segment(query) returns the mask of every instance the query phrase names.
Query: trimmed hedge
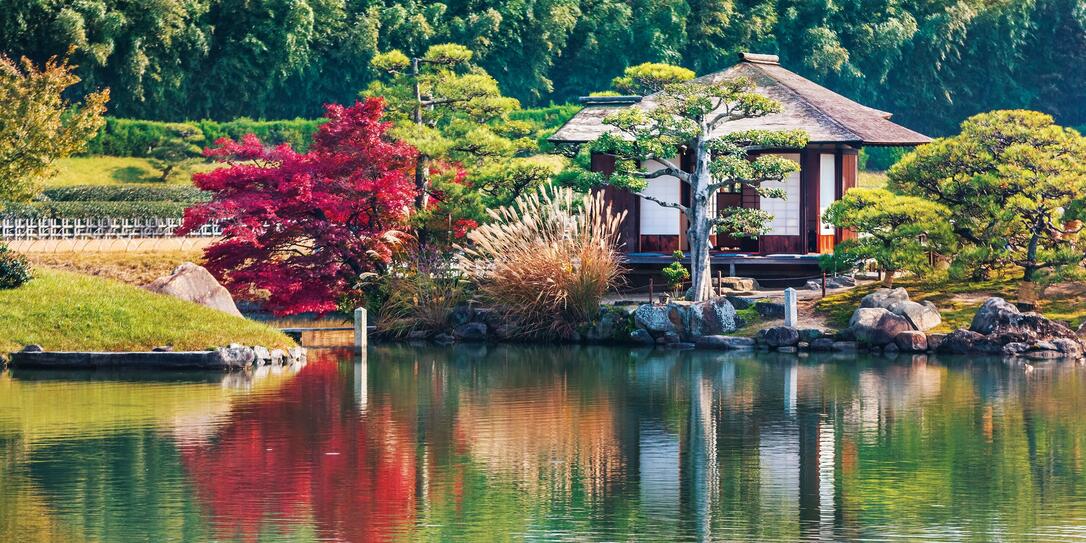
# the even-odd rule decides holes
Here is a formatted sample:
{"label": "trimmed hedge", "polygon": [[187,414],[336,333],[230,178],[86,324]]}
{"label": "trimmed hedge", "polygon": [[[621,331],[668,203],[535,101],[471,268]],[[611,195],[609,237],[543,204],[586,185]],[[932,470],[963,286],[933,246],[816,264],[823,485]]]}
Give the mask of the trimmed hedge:
{"label": "trimmed hedge", "polygon": [[148,157],[153,149],[163,141],[171,137],[174,128],[180,124],[193,126],[202,133],[204,145],[211,146],[218,139],[224,137],[239,139],[246,134],[253,133],[270,146],[288,142],[295,149],[301,151],[307,150],[313,134],[324,119],[307,119],[259,121],[243,118],[227,122],[203,121],[184,123],[175,123],[107,117],[106,123],[94,138],[89,141],[84,154],[97,155]]}
{"label": "trimmed hedge", "polygon": [[132,185],[77,185],[70,186],[47,188],[42,192],[43,200],[58,202],[174,202],[186,203],[205,202],[211,198],[209,194],[191,186],[154,186]]}
{"label": "trimmed hedge", "polygon": [[0,217],[18,219],[78,219],[101,218],[128,219],[163,218],[183,218],[184,211],[192,203],[152,201],[47,201],[45,202],[33,202],[26,204],[6,203],[0,213]]}

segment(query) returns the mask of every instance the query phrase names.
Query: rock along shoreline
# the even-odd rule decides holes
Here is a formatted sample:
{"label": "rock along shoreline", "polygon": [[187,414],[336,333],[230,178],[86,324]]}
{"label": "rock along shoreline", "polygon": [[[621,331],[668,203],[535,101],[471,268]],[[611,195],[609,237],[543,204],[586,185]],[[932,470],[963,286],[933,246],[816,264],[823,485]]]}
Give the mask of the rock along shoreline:
{"label": "rock along shoreline", "polygon": [[183,370],[243,371],[264,366],[288,366],[305,363],[307,358],[306,348],[296,347],[288,349],[271,349],[261,346],[246,346],[233,344],[227,347],[204,351],[174,351],[166,349],[142,352],[90,352],[44,351],[40,346],[31,345],[18,352],[9,353],[7,367],[19,369],[92,369],[117,368]]}

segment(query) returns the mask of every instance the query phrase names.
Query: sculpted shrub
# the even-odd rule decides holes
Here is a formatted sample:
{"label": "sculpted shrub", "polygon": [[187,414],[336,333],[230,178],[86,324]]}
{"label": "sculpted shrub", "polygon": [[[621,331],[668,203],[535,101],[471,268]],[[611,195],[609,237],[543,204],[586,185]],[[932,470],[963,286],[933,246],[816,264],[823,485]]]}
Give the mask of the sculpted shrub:
{"label": "sculpted shrub", "polygon": [[19,254],[12,252],[6,245],[0,244],[0,289],[11,289],[19,287],[31,280],[32,276],[30,270],[30,266],[25,257]]}
{"label": "sculpted shrub", "polygon": [[616,247],[618,227],[624,215],[612,213],[600,194],[582,196],[567,188],[555,189],[544,187],[519,199],[512,205],[491,212],[491,221],[466,235],[473,245],[465,248],[459,262],[466,276],[474,281],[481,296],[524,336],[543,337],[555,335],[566,338],[578,324],[589,321],[595,314],[605,293],[619,280],[621,271]]}
{"label": "sculpted shrub", "polygon": [[223,239],[205,250],[206,266],[238,297],[263,300],[268,308],[279,314],[335,311],[338,302],[366,273],[384,273],[400,243],[415,194],[411,175],[415,149],[387,137],[388,124],[381,121],[383,101],[370,98],[351,107],[327,106],[328,122],[319,127],[310,150],[302,155],[285,144],[270,149],[252,134],[239,141],[223,140],[206,154],[228,166],[192,177],[197,187],[212,194],[212,201],[188,208],[180,233],[191,231],[212,220],[223,225]]}

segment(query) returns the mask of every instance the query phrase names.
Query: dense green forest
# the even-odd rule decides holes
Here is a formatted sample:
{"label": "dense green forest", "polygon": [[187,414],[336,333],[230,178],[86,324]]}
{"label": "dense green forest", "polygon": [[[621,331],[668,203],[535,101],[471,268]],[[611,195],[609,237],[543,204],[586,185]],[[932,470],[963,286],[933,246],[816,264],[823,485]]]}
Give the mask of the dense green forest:
{"label": "dense green forest", "polygon": [[969,114],[999,108],[1025,107],[1050,112],[1063,124],[1086,125],[1086,2],[1075,0],[473,0],[438,2],[403,0],[0,0],[0,52],[41,60],[74,46],[84,89],[111,87],[110,115],[160,120],[317,117],[324,102],[348,102],[376,76],[369,63],[374,53],[395,47],[414,54],[437,42],[458,42],[473,48],[481,65],[499,80],[505,93],[519,98],[525,106],[565,102],[590,91],[604,89],[627,66],[650,60],[679,64],[704,73],[727,67],[742,50],[779,54],[785,66],[871,106],[894,112],[899,122],[933,134],[948,134]]}

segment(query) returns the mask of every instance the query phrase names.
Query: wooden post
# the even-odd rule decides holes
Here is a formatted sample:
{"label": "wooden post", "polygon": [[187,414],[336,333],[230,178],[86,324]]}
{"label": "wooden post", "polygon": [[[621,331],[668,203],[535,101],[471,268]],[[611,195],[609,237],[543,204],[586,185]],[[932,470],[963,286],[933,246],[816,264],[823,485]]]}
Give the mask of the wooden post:
{"label": "wooden post", "polygon": [[356,349],[365,352],[368,345],[367,316],[367,312],[365,308],[356,308],[354,312],[354,322],[355,344]]}
{"label": "wooden post", "polygon": [[826,295],[826,285],[827,275],[825,271],[823,271],[822,274],[821,288],[821,292],[823,299]]}
{"label": "wooden post", "polygon": [[722,271],[718,269],[717,277],[717,281],[716,288],[714,289],[714,293],[717,297],[723,293]]}
{"label": "wooden post", "polygon": [[798,321],[798,314],[797,291],[791,287],[787,287],[784,292],[784,299],[785,311],[784,326],[793,328],[797,327]]}

